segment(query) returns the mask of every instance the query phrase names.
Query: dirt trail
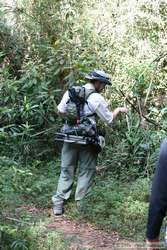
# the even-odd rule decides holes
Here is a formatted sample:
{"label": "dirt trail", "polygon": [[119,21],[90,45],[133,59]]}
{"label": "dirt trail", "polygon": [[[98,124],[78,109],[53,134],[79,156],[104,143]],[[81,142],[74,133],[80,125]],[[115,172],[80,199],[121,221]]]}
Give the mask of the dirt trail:
{"label": "dirt trail", "polygon": [[45,210],[30,206],[22,206],[17,208],[17,212],[21,211],[25,211],[39,217],[40,213],[44,213],[44,216],[47,220],[45,226],[47,231],[61,231],[66,239],[69,239],[69,250],[139,250],[145,248],[137,247],[136,243],[121,239],[117,232],[111,232],[109,233],[103,230],[98,229],[90,224],[83,221],[77,221],[70,219],[65,215],[61,216],[54,216],[51,210]]}
{"label": "dirt trail", "polygon": [[63,216],[55,218],[53,223],[50,224],[46,227],[49,229],[55,230],[55,229],[59,230],[61,229],[65,235],[65,237],[71,237],[76,240],[72,243],[72,244],[69,249],[76,250],[78,250],[82,248],[91,249],[103,249],[107,250],[111,249],[111,245],[112,247],[116,241],[117,242],[119,238],[117,233],[108,234],[100,230],[98,230],[94,228],[89,224],[87,224],[83,222],[78,222],[72,221],[67,218]]}
{"label": "dirt trail", "polygon": [[100,230],[87,223],[80,221],[81,222],[71,220],[69,219],[65,216],[61,216],[57,217],[53,217],[53,223],[51,223],[46,226],[48,230],[62,230],[66,238],[70,238],[70,236],[73,240],[70,246],[69,245],[69,250],[79,250],[83,249],[88,250],[88,249],[103,250],[124,250],[122,249],[131,250],[137,250],[141,249],[136,247],[135,243],[124,240],[121,240],[118,234],[119,233],[114,232],[108,233],[102,230]]}

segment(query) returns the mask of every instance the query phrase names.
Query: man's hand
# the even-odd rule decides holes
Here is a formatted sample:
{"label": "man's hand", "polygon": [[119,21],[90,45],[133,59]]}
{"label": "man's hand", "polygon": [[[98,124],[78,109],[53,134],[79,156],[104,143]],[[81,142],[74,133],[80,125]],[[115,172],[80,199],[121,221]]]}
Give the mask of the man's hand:
{"label": "man's hand", "polygon": [[119,107],[117,108],[112,112],[113,116],[113,120],[119,113],[123,113],[127,114],[128,113],[128,109],[125,107]]}
{"label": "man's hand", "polygon": [[128,109],[125,107],[119,107],[118,110],[119,108],[119,112],[124,113],[128,114],[126,113],[128,113]]}

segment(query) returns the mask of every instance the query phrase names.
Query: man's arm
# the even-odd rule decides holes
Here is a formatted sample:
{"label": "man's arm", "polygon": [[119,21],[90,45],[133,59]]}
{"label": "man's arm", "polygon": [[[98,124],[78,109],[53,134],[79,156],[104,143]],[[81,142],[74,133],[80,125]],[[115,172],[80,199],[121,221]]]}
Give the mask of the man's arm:
{"label": "man's arm", "polygon": [[110,112],[108,108],[108,105],[101,103],[100,103],[95,111],[95,112],[99,117],[102,120],[109,125],[112,123],[113,119],[115,119],[118,114],[121,113],[127,113],[128,111],[129,110],[125,107],[120,107],[116,108],[113,112]]}

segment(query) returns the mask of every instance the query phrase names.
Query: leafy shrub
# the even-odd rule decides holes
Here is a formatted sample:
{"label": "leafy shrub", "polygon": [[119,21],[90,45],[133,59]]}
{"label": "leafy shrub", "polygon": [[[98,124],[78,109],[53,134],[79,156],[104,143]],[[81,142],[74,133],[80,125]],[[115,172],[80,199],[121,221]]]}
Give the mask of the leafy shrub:
{"label": "leafy shrub", "polygon": [[38,162],[36,161],[26,167],[21,166],[18,162],[13,161],[10,159],[5,157],[1,157],[0,169],[1,169],[0,185],[1,197],[1,206],[2,210],[8,208],[12,209],[19,205],[23,203],[28,204],[32,204],[34,203],[39,206],[46,207],[51,206],[51,198],[53,191],[56,187],[56,184],[60,170],[60,162],[53,161],[48,163],[46,162]]}
{"label": "leafy shrub", "polygon": [[130,238],[134,237],[137,239],[144,239],[145,235],[145,228],[147,215],[148,205],[149,183],[148,179],[138,179],[135,181],[127,184],[116,180],[111,177],[107,177],[106,179],[102,180],[97,180],[96,185],[85,201],[86,211],[82,216],[88,219],[100,227],[119,231],[122,235]]}
{"label": "leafy shrub", "polygon": [[[2,192],[1,201],[2,207],[10,207],[26,200],[45,206],[50,206],[50,194],[53,189],[54,173],[58,179],[58,172],[54,165],[55,149],[53,143],[54,133],[59,130],[62,124],[56,113],[58,104],[64,91],[69,85],[83,83],[83,74],[95,68],[103,69],[111,73],[113,85],[104,94],[111,108],[127,105],[130,111],[128,117],[120,116],[113,123],[112,128],[107,128],[107,146],[99,160],[100,167],[104,167],[109,178],[103,176],[97,181],[97,185],[90,196],[87,218],[101,225],[119,230],[125,235],[138,237],[137,234],[144,230],[144,225],[147,208],[148,195],[147,180],[153,173],[160,143],[166,135],[167,126],[166,111],[166,92],[167,68],[165,31],[166,21],[166,5],[164,0],[157,4],[157,1],[133,1],[133,6],[130,0],[120,1],[104,1],[88,0],[84,2],[73,0],[74,1],[42,0],[38,1],[18,1],[14,9],[0,6],[0,118],[1,125],[0,132],[0,167],[1,171],[0,186]],[[11,24],[9,11],[12,17]]]}
{"label": "leafy shrub", "polygon": [[49,249],[54,250],[63,250],[67,249],[67,244],[69,243],[65,241],[63,234],[57,231],[51,232],[46,232],[46,229],[38,223],[37,225],[33,227],[34,226],[17,225],[13,226],[9,224],[7,225],[1,225],[0,232],[0,234],[1,246],[3,250],[9,250],[13,249],[18,250],[34,250],[32,249],[41,250],[41,249],[45,250]]}

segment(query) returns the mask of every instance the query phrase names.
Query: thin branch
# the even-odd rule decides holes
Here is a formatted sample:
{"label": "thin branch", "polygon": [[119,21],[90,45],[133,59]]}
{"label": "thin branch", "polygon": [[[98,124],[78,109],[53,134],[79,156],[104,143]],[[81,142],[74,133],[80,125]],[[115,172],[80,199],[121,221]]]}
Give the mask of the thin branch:
{"label": "thin branch", "polygon": [[138,97],[137,96],[137,101],[139,109],[138,108],[140,116],[141,120],[142,120],[143,115],[140,102]]}
{"label": "thin branch", "polygon": [[15,218],[7,217],[6,216],[2,218],[13,221],[20,223],[29,225],[33,225],[33,223],[31,223],[19,220]]}
{"label": "thin branch", "polygon": [[[154,126],[162,129],[162,126],[161,126],[155,122],[151,119],[150,119],[147,117],[142,113],[140,111],[129,99],[120,88],[119,91],[121,94],[125,99],[137,113],[141,116],[141,114],[143,118],[148,122],[154,125]],[[165,130],[164,127],[163,129]]]}
{"label": "thin branch", "polygon": [[165,53],[162,53],[152,61],[152,63],[157,62],[159,62],[162,58],[167,56],[167,52],[163,52]]}

